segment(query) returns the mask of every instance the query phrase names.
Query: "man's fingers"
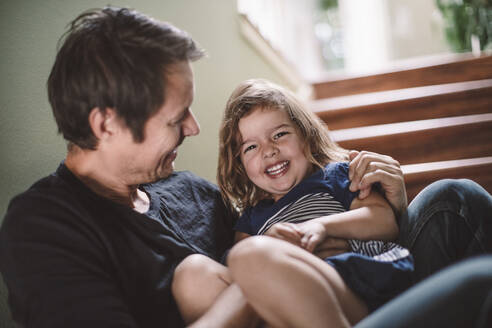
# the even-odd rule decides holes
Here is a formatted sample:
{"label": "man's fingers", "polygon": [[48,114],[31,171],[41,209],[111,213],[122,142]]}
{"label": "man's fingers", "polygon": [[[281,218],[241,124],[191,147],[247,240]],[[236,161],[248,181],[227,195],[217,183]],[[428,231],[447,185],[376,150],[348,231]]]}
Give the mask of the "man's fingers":
{"label": "man's fingers", "polygon": [[358,197],[358,198],[362,200],[366,198],[370,195],[371,190],[370,186],[369,188],[365,188],[360,190]]}
{"label": "man's fingers", "polygon": [[[385,187],[389,187],[393,186],[393,190],[399,188],[403,182],[403,176],[398,174],[394,174],[382,169],[376,169],[376,170],[368,173],[364,175],[364,176],[360,182],[359,187],[363,190],[370,188],[372,184],[377,182],[381,183]],[[384,188],[385,190],[388,188]]]}
{"label": "man's fingers", "polygon": [[353,192],[365,186],[361,186],[361,180],[369,173],[374,172],[379,170],[387,172],[394,175],[398,175],[402,176],[403,174],[400,167],[398,161],[386,162],[377,161],[377,157],[368,156],[364,159],[359,161],[358,166],[354,168],[353,178],[352,179],[349,188]]}

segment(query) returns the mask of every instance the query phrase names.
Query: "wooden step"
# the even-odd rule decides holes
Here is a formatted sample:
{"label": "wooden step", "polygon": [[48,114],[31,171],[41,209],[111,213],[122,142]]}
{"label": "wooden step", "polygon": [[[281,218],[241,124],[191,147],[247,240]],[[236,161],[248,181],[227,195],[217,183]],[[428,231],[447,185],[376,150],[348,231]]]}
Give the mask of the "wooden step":
{"label": "wooden step", "polygon": [[472,57],[468,54],[441,59],[435,58],[429,60],[421,59],[417,61],[412,61],[407,64],[397,65],[393,68],[370,75],[348,76],[345,74],[332,78],[323,77],[311,83],[313,87],[314,98],[319,99],[364,93],[401,89],[424,86],[487,79],[492,79],[492,56],[485,54],[479,57]]}
{"label": "wooden step", "polygon": [[310,107],[327,125],[331,130],[408,121],[485,113],[492,112],[492,78],[487,80],[471,81],[387,91],[317,100],[310,103]]}
{"label": "wooden step", "polygon": [[409,202],[426,186],[435,181],[447,178],[458,179],[465,178],[470,179],[480,184],[485,189],[492,194],[492,157],[478,158],[435,162],[418,164],[402,165],[407,191]]}
{"label": "wooden step", "polygon": [[396,159],[402,164],[410,164],[481,157],[492,156],[492,113],[481,114],[398,123],[387,124],[331,131],[332,138],[345,149],[366,150],[389,155]]}

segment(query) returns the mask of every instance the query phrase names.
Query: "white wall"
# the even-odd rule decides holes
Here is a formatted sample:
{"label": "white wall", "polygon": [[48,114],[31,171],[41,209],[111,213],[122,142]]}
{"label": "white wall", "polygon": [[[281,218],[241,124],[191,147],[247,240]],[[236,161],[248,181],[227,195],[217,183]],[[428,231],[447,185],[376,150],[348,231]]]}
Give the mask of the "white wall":
{"label": "white wall", "polygon": [[391,62],[404,59],[431,55],[449,52],[449,48],[444,38],[443,23],[438,10],[433,0],[339,0],[339,7],[343,30],[343,39],[345,55],[345,70],[350,73],[365,73],[383,69]]}

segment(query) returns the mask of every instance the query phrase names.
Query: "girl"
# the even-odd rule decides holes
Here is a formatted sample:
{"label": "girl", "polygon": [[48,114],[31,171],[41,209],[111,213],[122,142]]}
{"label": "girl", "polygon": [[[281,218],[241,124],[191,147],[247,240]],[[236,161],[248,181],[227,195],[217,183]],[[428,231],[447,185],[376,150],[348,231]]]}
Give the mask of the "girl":
{"label": "girl", "polygon": [[[316,116],[301,105],[290,92],[266,80],[248,80],[238,86],[228,101],[220,133],[220,147],[218,171],[218,183],[225,200],[242,215],[236,223],[236,241],[255,235],[265,235],[285,240],[304,249],[303,256],[311,257],[313,253],[324,260],[310,260],[323,274],[334,294],[331,308],[340,309],[327,316],[326,326],[346,326],[354,324],[411,285],[413,259],[407,250],[388,241],[397,238],[398,230],[392,209],[382,196],[375,192],[363,200],[357,199],[357,194],[349,191],[348,164],[348,152],[331,141],[327,130]],[[195,255],[193,261],[184,261],[176,271],[173,289],[179,307],[186,320],[192,321],[201,315],[233,280],[224,267],[210,260],[197,261]],[[223,283],[208,283],[198,293],[183,287],[192,280],[196,285],[198,276],[189,272],[205,272],[215,265],[216,278]],[[332,256],[323,250],[321,244],[329,238],[346,239],[352,251]],[[263,311],[259,305],[248,299],[260,317]],[[281,324],[267,315],[263,317],[271,325]]]}

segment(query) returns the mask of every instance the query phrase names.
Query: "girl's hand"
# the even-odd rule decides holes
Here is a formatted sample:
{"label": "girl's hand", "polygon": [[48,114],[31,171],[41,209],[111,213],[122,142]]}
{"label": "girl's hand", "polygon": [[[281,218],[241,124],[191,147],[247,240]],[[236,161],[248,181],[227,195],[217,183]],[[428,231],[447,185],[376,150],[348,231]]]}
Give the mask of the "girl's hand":
{"label": "girl's hand", "polygon": [[290,223],[276,223],[266,231],[264,235],[284,240],[293,244],[297,246],[300,246],[302,235],[299,230],[296,224]]}
{"label": "girl's hand", "polygon": [[300,246],[308,251],[308,252],[313,253],[316,247],[325,240],[327,236],[327,232],[325,226],[316,220],[310,220],[297,224],[297,229],[302,236],[300,242]]}

